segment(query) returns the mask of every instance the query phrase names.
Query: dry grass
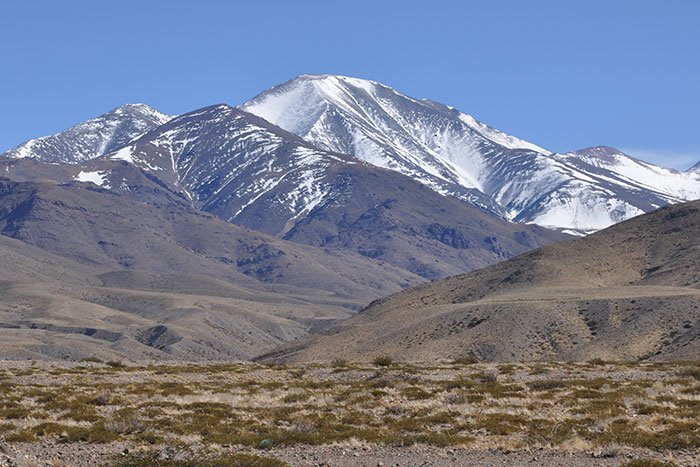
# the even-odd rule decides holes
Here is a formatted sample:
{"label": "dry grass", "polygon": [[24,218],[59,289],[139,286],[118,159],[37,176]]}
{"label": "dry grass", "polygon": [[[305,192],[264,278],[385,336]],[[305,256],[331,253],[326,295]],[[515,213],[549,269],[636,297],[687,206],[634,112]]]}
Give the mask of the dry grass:
{"label": "dry grass", "polygon": [[[517,449],[542,447],[562,450],[625,447],[661,452],[700,449],[700,388],[698,363],[618,364],[596,361],[579,364],[489,364],[466,361],[434,366],[412,366],[381,360],[367,366],[339,361],[327,366],[292,367],[244,364],[133,367],[97,362],[69,368],[6,370],[0,383],[0,437],[7,442],[32,442],[50,437],[62,443],[123,441],[139,445],[184,444],[194,442],[206,446],[241,445],[256,448],[291,445],[318,445],[355,440],[397,446],[420,443],[438,446],[461,446],[477,448]],[[121,465],[146,465],[149,456],[124,458]],[[262,458],[255,465],[280,465]]]}

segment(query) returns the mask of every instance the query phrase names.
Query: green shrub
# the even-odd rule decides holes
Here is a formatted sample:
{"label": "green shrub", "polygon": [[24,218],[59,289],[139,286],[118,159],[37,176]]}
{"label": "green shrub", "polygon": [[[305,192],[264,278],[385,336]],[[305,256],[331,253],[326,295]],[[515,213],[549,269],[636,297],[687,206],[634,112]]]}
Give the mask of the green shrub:
{"label": "green shrub", "polygon": [[394,362],[392,358],[388,356],[384,355],[380,356],[378,356],[373,359],[372,363],[376,366],[382,367],[386,367],[391,366]]}

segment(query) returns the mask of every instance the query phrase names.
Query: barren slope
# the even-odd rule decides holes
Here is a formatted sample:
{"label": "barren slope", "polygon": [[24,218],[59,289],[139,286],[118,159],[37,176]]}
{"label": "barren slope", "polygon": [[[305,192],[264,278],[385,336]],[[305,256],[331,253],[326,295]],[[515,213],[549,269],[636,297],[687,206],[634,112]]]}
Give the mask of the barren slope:
{"label": "barren slope", "polygon": [[335,297],[303,290],[296,294],[278,294],[201,275],[162,273],[134,270],[110,270],[103,267],[91,266],[45,252],[15,239],[0,236],[0,339],[0,355],[7,359],[52,358],[76,360],[91,357],[110,359],[146,360],[181,359],[192,360],[249,359],[282,343],[305,335],[312,329],[330,321],[345,318],[350,314],[345,302]]}
{"label": "barren slope", "polygon": [[588,359],[686,359],[700,357],[700,201],[670,207],[627,221],[585,238],[554,244],[478,271],[419,286],[373,303],[364,312],[305,344],[276,355],[291,360],[325,360],[334,358],[369,359],[384,353],[402,360],[428,360],[469,356],[485,360]]}

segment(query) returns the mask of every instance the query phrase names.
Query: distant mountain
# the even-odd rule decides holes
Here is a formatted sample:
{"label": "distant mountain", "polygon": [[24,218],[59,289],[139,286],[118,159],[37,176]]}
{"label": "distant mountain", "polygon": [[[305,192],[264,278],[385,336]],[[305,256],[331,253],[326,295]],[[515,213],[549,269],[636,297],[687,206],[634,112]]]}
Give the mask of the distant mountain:
{"label": "distant mountain", "polygon": [[615,150],[616,156],[595,148],[564,154],[554,154],[533,144],[500,132],[453,108],[431,101],[409,97],[377,82],[332,75],[304,75],[264,92],[241,107],[327,150],[350,154],[368,163],[402,173],[425,184],[441,194],[455,196],[504,218],[582,233],[594,231],[666,204],[700,198],[700,176],[685,174],[636,161]]}
{"label": "distant mountain", "polygon": [[35,158],[50,162],[77,163],[97,157],[122,147],[132,140],[167,122],[171,117],[160,112],[144,104],[126,104],[104,114],[81,123],[55,134],[30,140],[6,152],[2,156],[14,158]]}
{"label": "distant mountain", "polygon": [[697,164],[689,169],[688,172],[699,172],[700,174],[700,162],[697,163]]}
{"label": "distant mountain", "polygon": [[304,75],[265,92],[240,107],[304,138],[323,149],[352,155],[370,164],[400,172],[430,186],[439,193],[452,195],[505,217],[508,211],[484,193],[483,181],[479,177],[482,166],[481,154],[497,148],[545,151],[535,145],[504,134],[477,121],[472,117],[435,102],[413,99],[377,82],[330,75]]}
{"label": "distant mountain", "polygon": [[216,105],[182,115],[115,152],[85,163],[73,178],[78,181],[91,182],[117,192],[129,192],[131,184],[111,168],[116,160],[132,164],[197,208],[214,214],[222,219],[295,242],[326,248],[339,248],[384,261],[425,278],[434,279],[484,266],[564,237],[560,234],[540,227],[513,223],[497,218],[455,198],[442,196],[409,177],[359,161],[351,156],[322,150],[252,114],[224,105]]}
{"label": "distant mountain", "polygon": [[469,356],[481,360],[509,361],[606,359],[611,360],[693,360],[700,356],[700,200],[666,207],[624,222],[584,238],[553,244],[481,270],[418,286],[373,303],[361,313],[304,343],[274,354],[272,358],[296,361],[330,360],[336,358],[369,360],[378,355],[388,355],[399,360],[430,361]]}
{"label": "distant mountain", "polygon": [[[647,164],[608,147],[594,147],[559,155],[489,127],[452,108],[431,101],[412,99],[376,82],[331,76],[304,76],[266,92],[241,108],[216,104],[172,118],[141,104],[124,106],[59,133],[29,141],[0,156],[0,260],[9,266],[0,269],[0,338],[3,356],[81,358],[94,352],[109,358],[252,358],[343,319],[372,300],[423,282],[487,266],[570,236],[563,232],[586,233],[669,203],[700,197],[700,172],[679,172]],[[635,345],[625,356],[684,356],[694,346],[684,328],[694,317],[691,283],[663,283],[683,290],[646,288],[634,314],[622,316],[640,330],[656,334],[642,345],[623,329],[595,348],[600,319],[618,320],[599,311],[632,296],[636,275],[656,273],[675,260],[673,280],[693,279],[695,245],[677,232],[695,233],[697,227],[680,208],[653,228],[632,222],[637,236],[604,236],[537,251],[552,255],[545,263],[527,255],[498,269],[494,284],[487,272],[451,282],[446,301],[433,302],[434,296],[376,302],[362,318],[352,318],[362,334],[338,327],[342,351],[363,358],[375,350],[426,359],[470,353],[484,359],[569,358],[610,353],[621,345]],[[490,331],[469,339],[467,350],[457,338],[463,327]],[[578,275],[581,284],[565,290],[558,281]],[[509,323],[519,323],[527,336],[505,334]],[[528,304],[556,314],[544,323]],[[443,311],[462,316],[456,324],[442,320]],[[324,347],[314,344],[297,354],[311,356]],[[579,303],[591,296],[602,303],[589,308]],[[658,238],[666,238],[682,251],[685,259]],[[507,289],[517,297],[501,297],[509,283],[524,289]],[[423,315],[400,314],[403,305]],[[669,347],[680,334],[684,346]],[[482,317],[495,325],[480,328]]]}

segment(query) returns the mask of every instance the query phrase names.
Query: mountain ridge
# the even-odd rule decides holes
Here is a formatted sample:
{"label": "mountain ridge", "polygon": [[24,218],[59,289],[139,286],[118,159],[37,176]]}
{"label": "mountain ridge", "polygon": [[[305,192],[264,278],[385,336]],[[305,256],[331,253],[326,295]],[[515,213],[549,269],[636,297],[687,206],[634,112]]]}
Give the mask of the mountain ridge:
{"label": "mountain ridge", "polygon": [[[316,74],[299,76],[263,92],[237,108],[252,112],[267,121],[255,123],[273,134],[286,131],[282,138],[291,142],[292,134],[300,138],[295,143],[300,147],[332,153],[349,163],[347,157],[409,176],[444,196],[456,197],[502,219],[540,225],[572,234],[583,235],[667,204],[700,198],[700,171],[693,169],[682,172],[657,166],[634,158],[614,148],[595,146],[565,153],[554,153],[526,141],[499,131],[452,107],[427,99],[415,99],[376,81],[335,75]],[[110,124],[102,122],[87,131],[92,139],[89,144],[82,141],[86,132],[77,131],[78,125],[56,135],[32,140],[6,153],[8,157],[33,156],[46,160],[76,163],[102,156],[110,150],[123,149],[140,136],[157,128],[169,118],[143,104],[122,106],[102,116],[109,115],[122,108],[128,114],[143,108],[160,117],[112,141]],[[295,181],[303,184],[296,195],[300,200],[308,197],[307,212],[325,197],[322,189],[311,193],[315,177],[299,178]],[[220,214],[228,220],[248,213],[235,211]],[[78,147],[70,144],[70,132],[77,133]],[[208,177],[211,182],[228,176],[224,173]],[[304,209],[300,204],[296,210],[299,217]],[[98,175],[84,175],[100,182]],[[268,225],[262,230],[269,233],[272,226]],[[223,108],[221,104],[204,109]],[[95,126],[92,119],[84,124]],[[44,141],[47,147],[36,146]]]}

